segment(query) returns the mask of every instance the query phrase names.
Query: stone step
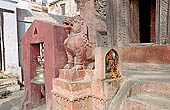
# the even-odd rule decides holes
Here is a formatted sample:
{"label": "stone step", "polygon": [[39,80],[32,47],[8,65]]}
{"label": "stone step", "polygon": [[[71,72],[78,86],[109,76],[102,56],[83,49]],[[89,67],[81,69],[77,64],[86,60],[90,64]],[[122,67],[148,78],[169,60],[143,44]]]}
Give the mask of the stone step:
{"label": "stone step", "polygon": [[0,79],[0,86],[9,85],[13,84],[11,85],[16,84],[18,83],[18,80],[15,78],[9,78],[5,79]]}
{"label": "stone step", "polygon": [[153,71],[160,71],[161,70],[166,71],[170,71],[169,67],[170,69],[170,64],[158,64],[144,63],[123,63],[122,66],[123,70],[138,70],[142,71],[140,70],[144,71],[142,70],[146,71],[144,70]]}
{"label": "stone step", "polygon": [[164,97],[164,96],[170,98],[170,83],[166,82],[160,82],[150,81],[148,82],[144,82],[141,86],[142,92],[149,93],[150,94],[159,96]]}
{"label": "stone step", "polygon": [[134,96],[138,94],[145,93],[149,94],[153,96],[157,96],[166,97],[170,98],[170,84],[169,82],[165,82],[151,81],[139,81],[133,85],[131,89],[131,93],[130,96]]}
{"label": "stone step", "polygon": [[136,96],[129,97],[125,103],[126,107],[126,110],[170,110],[170,98],[159,96],[152,96],[151,94],[143,93],[142,94],[134,95]]}

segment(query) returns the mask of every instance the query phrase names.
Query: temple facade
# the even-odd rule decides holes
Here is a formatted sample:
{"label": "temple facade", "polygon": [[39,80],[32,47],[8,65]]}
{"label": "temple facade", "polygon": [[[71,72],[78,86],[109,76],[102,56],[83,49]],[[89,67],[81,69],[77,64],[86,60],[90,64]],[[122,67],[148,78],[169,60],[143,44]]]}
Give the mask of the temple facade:
{"label": "temple facade", "polygon": [[[107,23],[109,28],[108,29],[110,33],[110,37],[112,40],[112,45],[139,45],[145,43],[155,45],[164,45],[169,44],[170,40],[169,33],[169,20],[168,22],[169,16],[169,1],[167,0],[150,0],[146,2],[138,0],[118,0],[120,1],[113,0],[109,0],[108,3],[108,14],[109,12],[107,19],[108,23]],[[142,7],[147,7],[145,8]]]}

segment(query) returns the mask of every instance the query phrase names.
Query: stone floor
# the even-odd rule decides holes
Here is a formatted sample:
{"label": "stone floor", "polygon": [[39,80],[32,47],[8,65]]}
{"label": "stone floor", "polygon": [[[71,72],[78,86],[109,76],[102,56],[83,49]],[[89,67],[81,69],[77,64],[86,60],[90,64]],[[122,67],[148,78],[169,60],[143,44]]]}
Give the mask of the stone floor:
{"label": "stone floor", "polygon": [[46,106],[45,104],[43,105],[42,105],[36,108],[32,109],[33,110],[45,110]]}
{"label": "stone floor", "polygon": [[[124,69],[123,73],[123,77],[128,81],[129,80],[136,80],[149,81],[162,82],[170,84],[170,69],[158,69],[156,70],[152,68],[146,68],[148,69],[143,68],[145,69]],[[24,90],[20,90],[22,91],[19,91],[12,93],[12,95],[7,98],[3,99],[0,99],[0,110],[20,110],[21,102],[22,102],[22,98],[24,94]],[[141,100],[148,104],[149,103],[154,104],[154,102],[153,100],[159,101],[160,100],[164,100],[161,102],[165,101],[165,103],[161,103],[166,105],[163,106],[168,106],[169,104],[170,102],[163,99],[161,98],[163,97],[156,97],[148,96],[148,94],[139,94],[137,95],[129,98],[129,103],[134,103],[136,104],[136,102],[132,102],[131,100]],[[45,110],[45,105],[43,105],[33,109],[31,110]],[[166,109],[159,109],[162,110],[169,110],[170,108]],[[118,110],[117,108],[115,109],[108,109],[111,110]],[[130,110],[138,110],[136,109],[127,109]],[[127,83],[126,87],[129,86]],[[123,92],[125,91],[127,90],[123,90]],[[138,65],[141,66],[143,65]],[[147,99],[149,98],[150,100]],[[142,109],[145,110],[147,109]],[[166,104],[167,102],[168,104]],[[130,104],[132,105],[134,104]],[[120,97],[119,98],[120,100]],[[115,99],[116,101],[116,98]],[[159,105],[159,102],[158,103]]]}
{"label": "stone floor", "polygon": [[22,101],[22,98],[24,94],[24,90],[20,90],[22,91],[17,91],[12,93],[10,97],[9,95],[8,97],[4,99],[0,99],[0,110],[20,110],[20,106]]}
{"label": "stone floor", "polygon": [[[10,97],[9,95],[8,97],[4,99],[0,99],[0,110],[21,110],[20,107],[21,107],[22,99],[24,95],[24,90],[20,90],[22,91],[17,91],[12,93]],[[31,110],[45,110],[45,106],[47,106],[45,104],[43,105],[33,109]]]}

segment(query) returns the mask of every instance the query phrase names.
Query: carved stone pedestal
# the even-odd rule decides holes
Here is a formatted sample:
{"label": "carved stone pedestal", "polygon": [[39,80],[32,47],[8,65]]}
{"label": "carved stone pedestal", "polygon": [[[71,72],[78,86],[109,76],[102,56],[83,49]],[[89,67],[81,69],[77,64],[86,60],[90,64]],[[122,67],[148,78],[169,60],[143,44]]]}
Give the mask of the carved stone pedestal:
{"label": "carved stone pedestal", "polygon": [[64,70],[64,69],[59,71],[59,78],[53,79],[52,85],[53,87],[52,93],[53,95],[53,110],[91,110],[91,80],[93,72],[93,71],[88,71],[79,70],[81,71],[68,70]]}
{"label": "carved stone pedestal", "polygon": [[111,100],[119,88],[120,82],[120,80],[98,80],[94,79],[94,71],[78,70],[80,71],[72,70],[65,70],[63,69],[59,71],[59,78],[57,78],[53,79],[52,86],[53,86],[53,90],[51,91],[53,95],[52,96],[53,100],[52,102],[53,110],[107,110],[107,106],[108,106]]}
{"label": "carved stone pedestal", "polygon": [[91,87],[92,93],[92,109],[90,110],[108,110],[107,108],[115,94],[116,94],[120,87],[121,80],[109,80],[105,79],[107,80],[94,80],[92,83],[92,89]]}

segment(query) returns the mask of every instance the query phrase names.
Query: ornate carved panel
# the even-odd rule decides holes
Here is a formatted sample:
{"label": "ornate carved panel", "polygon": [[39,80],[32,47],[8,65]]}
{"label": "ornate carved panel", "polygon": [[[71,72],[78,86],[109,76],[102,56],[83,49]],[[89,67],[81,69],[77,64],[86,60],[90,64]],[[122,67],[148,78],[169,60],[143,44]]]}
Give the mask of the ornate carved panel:
{"label": "ornate carved panel", "polygon": [[[168,36],[167,40],[167,44],[170,44],[170,21],[168,20],[168,34],[167,38]],[[169,4],[168,13],[168,19],[169,19],[170,19],[170,2],[167,4]]]}
{"label": "ornate carved panel", "polygon": [[109,23],[107,23],[109,32],[109,36],[112,42],[112,45],[117,46],[122,46],[128,43],[129,41],[129,32],[128,15],[128,7],[127,2],[128,4],[127,0],[108,0],[108,12],[109,12],[107,16],[107,21],[105,21]]}
{"label": "ornate carved panel", "polygon": [[105,21],[106,19],[106,9],[107,5],[106,0],[94,0],[95,7],[96,11],[96,17]]}
{"label": "ornate carved panel", "polygon": [[119,3],[120,1],[119,6],[121,8],[117,8],[119,9],[118,11],[119,15],[118,18],[118,34],[117,32],[118,36],[117,41],[118,45],[124,45],[128,43],[129,35],[129,30],[128,15],[127,0],[120,0]]}
{"label": "ornate carved panel", "polygon": [[166,43],[166,39],[168,38],[167,34],[168,35],[167,31],[168,27],[168,4],[169,0],[160,0],[160,35],[158,36],[159,38],[159,43],[164,44]]}
{"label": "ornate carved panel", "polygon": [[[109,25],[108,29],[111,36],[109,36],[109,40],[111,37],[112,44],[120,46],[123,45],[128,44],[130,39],[129,40],[130,35],[129,20],[130,22],[129,15],[129,0],[108,0],[108,1],[113,4],[108,4],[108,11],[110,15],[109,16],[110,19],[107,20],[107,22],[111,23],[114,25]],[[165,44],[169,42],[170,42],[168,39],[170,39],[168,36],[168,33],[170,36],[170,26],[169,27],[169,32],[168,30],[168,23],[169,9],[169,5],[168,7],[169,0],[156,0],[156,22],[155,26],[156,34],[157,39],[156,39],[158,43]],[[137,39],[134,39],[133,43],[134,42],[139,42],[139,33],[136,33]],[[138,29],[134,27],[133,26],[133,30],[130,30],[137,32]],[[99,2],[97,1],[101,1],[103,0],[95,0],[95,2],[99,4]],[[138,16],[135,16],[136,20],[138,19]],[[99,5],[98,8],[98,9],[102,9]],[[135,8],[134,6],[133,8]],[[111,7],[113,8],[110,8]],[[98,11],[99,13],[99,10]],[[170,22],[169,24],[170,25]],[[113,27],[110,27],[111,26]]]}

